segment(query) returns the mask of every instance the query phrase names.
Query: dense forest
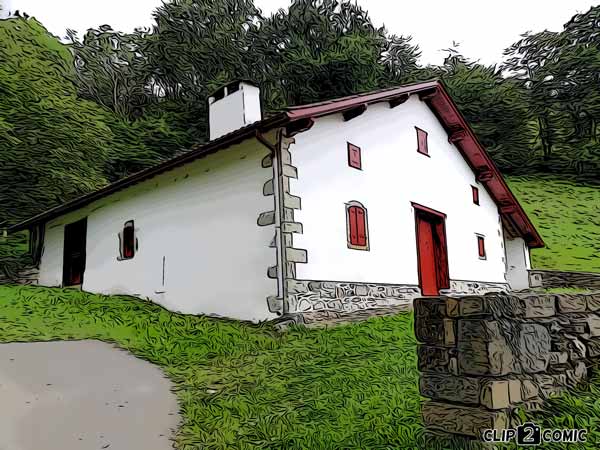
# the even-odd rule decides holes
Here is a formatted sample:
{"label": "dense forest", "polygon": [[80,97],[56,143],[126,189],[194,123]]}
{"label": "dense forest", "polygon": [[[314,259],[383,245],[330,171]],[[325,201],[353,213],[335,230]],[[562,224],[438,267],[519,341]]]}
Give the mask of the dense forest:
{"label": "dense forest", "polygon": [[506,50],[503,64],[489,67],[465,59],[455,47],[449,49],[443,66],[420,66],[418,44],[408,36],[394,35],[372,23],[366,10],[354,2],[337,0],[295,0],[290,7],[265,18],[250,0],[171,0],[155,10],[153,27],[129,33],[116,32],[108,24],[88,31],[81,37],[71,30],[64,42],[52,35],[34,18],[17,17],[0,21],[0,226],[7,226],[57,204],[177,154],[207,140],[207,97],[214,89],[233,79],[251,79],[260,85],[268,113],[293,105],[433,78],[442,79],[470,123],[501,169],[507,173],[548,172],[597,178],[600,173],[600,149],[598,123],[600,116],[600,6],[569,19],[561,32],[528,33]]}

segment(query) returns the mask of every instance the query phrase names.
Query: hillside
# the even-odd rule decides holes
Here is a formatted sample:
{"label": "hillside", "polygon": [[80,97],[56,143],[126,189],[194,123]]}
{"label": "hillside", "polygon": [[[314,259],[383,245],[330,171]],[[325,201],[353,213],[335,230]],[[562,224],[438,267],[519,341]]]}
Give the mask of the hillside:
{"label": "hillside", "polygon": [[566,179],[544,175],[513,177],[508,178],[509,185],[523,206],[545,241],[547,248],[532,250],[532,264],[534,268],[600,272],[600,210],[600,186],[588,185]]}

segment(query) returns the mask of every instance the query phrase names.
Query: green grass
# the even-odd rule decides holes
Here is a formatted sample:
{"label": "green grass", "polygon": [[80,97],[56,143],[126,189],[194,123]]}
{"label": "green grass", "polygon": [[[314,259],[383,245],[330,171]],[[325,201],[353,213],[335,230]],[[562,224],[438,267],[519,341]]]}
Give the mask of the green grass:
{"label": "green grass", "polygon": [[542,236],[547,248],[532,250],[532,264],[534,268],[600,272],[600,200],[600,186],[588,185],[551,176],[537,175],[525,177],[509,177],[508,183]]}
{"label": "green grass", "polygon": [[413,335],[412,314],[406,313],[328,329],[308,329],[300,327],[283,334],[277,333],[270,324],[257,325],[171,313],[151,303],[128,297],[108,297],[83,293],[79,291],[31,287],[0,286],[0,342],[64,340],[93,338],[115,343],[136,355],[160,366],[175,384],[183,419],[177,438],[178,449],[212,448],[328,449],[351,448],[450,448],[441,441],[434,442],[423,436],[416,364],[416,342]]}
{"label": "green grass", "polygon": [[566,393],[548,400],[543,412],[530,413],[528,419],[533,421],[544,429],[583,429],[587,430],[586,443],[572,444],[545,444],[542,448],[563,449],[600,449],[600,367],[593,367],[589,381]]}

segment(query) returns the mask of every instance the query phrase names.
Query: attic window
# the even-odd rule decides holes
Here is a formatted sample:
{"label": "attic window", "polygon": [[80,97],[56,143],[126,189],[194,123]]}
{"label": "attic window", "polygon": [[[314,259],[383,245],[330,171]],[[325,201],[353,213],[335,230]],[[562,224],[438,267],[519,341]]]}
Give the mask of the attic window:
{"label": "attic window", "polygon": [[479,205],[480,204],[479,199],[479,191],[478,187],[474,186],[471,186],[472,190],[472,196],[473,202],[475,205]]}
{"label": "attic window", "polygon": [[418,146],[417,151],[422,154],[429,156],[428,149],[428,133],[425,131],[417,127],[415,127],[417,134],[417,140]]}
{"label": "attic window", "polygon": [[137,242],[135,237],[135,233],[134,220],[126,221],[120,234],[120,246],[121,260],[132,259],[135,255],[137,248]]}
{"label": "attic window", "polygon": [[361,148],[355,145],[348,142],[348,166],[361,170],[362,169],[361,154]]}

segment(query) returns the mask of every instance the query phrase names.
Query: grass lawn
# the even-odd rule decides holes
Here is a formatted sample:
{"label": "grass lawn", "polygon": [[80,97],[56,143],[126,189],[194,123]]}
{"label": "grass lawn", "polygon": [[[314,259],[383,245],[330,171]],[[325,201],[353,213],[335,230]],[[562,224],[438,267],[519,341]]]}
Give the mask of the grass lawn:
{"label": "grass lawn", "polygon": [[115,343],[136,355],[160,366],[175,384],[184,421],[177,437],[178,449],[212,448],[330,449],[351,448],[450,448],[451,444],[438,441],[434,443],[423,436],[419,410],[420,404],[412,314],[406,313],[328,329],[295,329],[280,335],[268,324],[257,325],[171,313],[154,304],[128,297],[108,297],[83,293],[79,291],[30,287],[0,286],[0,342],[66,340],[92,338]]}
{"label": "grass lawn", "polygon": [[600,272],[600,201],[600,186],[587,185],[555,177],[542,175],[527,177],[509,177],[508,183],[542,236],[547,248],[532,250],[532,264],[534,268]]}

